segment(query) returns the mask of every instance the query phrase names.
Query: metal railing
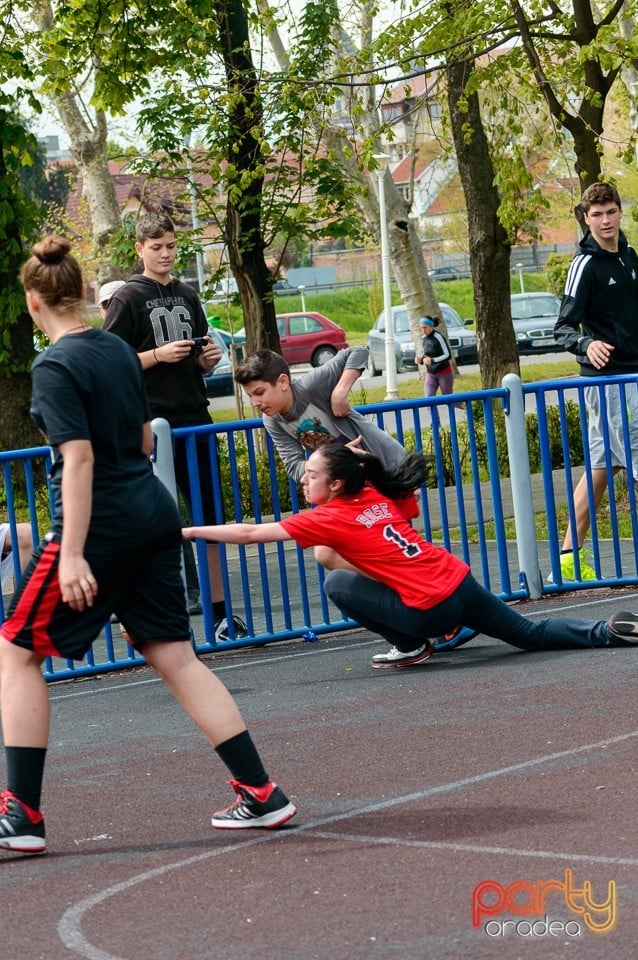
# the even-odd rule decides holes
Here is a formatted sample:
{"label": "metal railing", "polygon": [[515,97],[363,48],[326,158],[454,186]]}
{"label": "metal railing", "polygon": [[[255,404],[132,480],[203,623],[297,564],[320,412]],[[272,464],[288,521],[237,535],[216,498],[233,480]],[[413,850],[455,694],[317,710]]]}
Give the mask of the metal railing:
{"label": "metal railing", "polygon": [[[616,492],[609,462],[609,512],[613,530],[617,532],[618,496],[628,497],[631,520],[631,543],[621,542],[616,532],[608,541],[599,536],[597,514],[590,503],[595,580],[562,582],[559,573],[548,584],[547,572],[558,569],[558,556],[567,519],[574,523],[573,491],[578,475],[590,473],[583,391],[593,383],[582,379],[552,381],[522,386],[518,377],[508,376],[501,388],[359,407],[360,411],[395,436],[408,449],[424,453],[429,469],[427,482],[420,492],[421,516],[417,524],[428,539],[439,543],[469,563],[478,582],[506,600],[595,586],[612,586],[638,583],[636,496],[631,483],[626,494]],[[226,607],[246,620],[249,637],[224,643],[223,650],[349,629],[355,626],[329,603],[322,589],[323,569],[293,542],[244,547],[219,544]],[[278,520],[301,507],[296,485],[288,479],[260,420],[245,421],[176,430],[173,436],[185,438],[188,453],[193,524],[203,523],[202,494],[195,453],[195,439],[203,437],[208,446],[218,522]],[[19,489],[27,504],[19,512],[29,517],[35,540],[44,531],[38,528],[38,490],[34,474],[51,466],[48,447],[0,454],[7,512],[14,532]],[[46,660],[44,673],[48,681],[101,673],[145,662],[126,644],[117,627],[108,622],[83,664]],[[216,650],[206,544],[196,543],[203,612],[202,619],[193,620],[193,641],[199,652]],[[584,468],[575,465],[570,443],[570,402],[578,404],[580,439],[585,457]],[[170,432],[159,429],[157,461],[171,461]],[[636,378],[595,378],[603,393],[606,384],[618,383],[620,391],[635,387]],[[532,474],[529,463],[530,435],[539,448],[540,472]],[[545,535],[539,538],[535,526],[540,515],[545,521]],[[629,450],[629,422],[622,427]],[[4,616],[4,603],[0,598],[0,621]],[[530,427],[530,413],[535,414],[535,426]],[[17,576],[20,561],[13,557]]]}

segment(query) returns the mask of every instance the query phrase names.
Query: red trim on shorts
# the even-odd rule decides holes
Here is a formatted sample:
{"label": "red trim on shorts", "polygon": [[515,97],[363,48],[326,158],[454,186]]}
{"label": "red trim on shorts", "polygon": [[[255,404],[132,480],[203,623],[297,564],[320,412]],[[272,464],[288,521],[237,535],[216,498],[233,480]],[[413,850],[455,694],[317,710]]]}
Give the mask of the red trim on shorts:
{"label": "red trim on shorts", "polygon": [[49,629],[52,615],[61,599],[58,575],[59,544],[53,542],[46,544],[26,583],[25,582],[11,616],[2,626],[2,636],[11,643],[23,631],[29,638],[28,648],[43,656],[54,656],[59,655],[51,640]]}

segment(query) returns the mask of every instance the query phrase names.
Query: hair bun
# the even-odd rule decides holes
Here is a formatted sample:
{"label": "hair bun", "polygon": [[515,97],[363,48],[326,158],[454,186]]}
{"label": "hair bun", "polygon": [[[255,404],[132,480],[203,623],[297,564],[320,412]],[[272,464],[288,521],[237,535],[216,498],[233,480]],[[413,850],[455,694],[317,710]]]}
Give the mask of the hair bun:
{"label": "hair bun", "polygon": [[67,239],[55,234],[52,234],[45,237],[32,248],[33,255],[44,264],[56,264],[61,262],[70,251],[71,245]]}

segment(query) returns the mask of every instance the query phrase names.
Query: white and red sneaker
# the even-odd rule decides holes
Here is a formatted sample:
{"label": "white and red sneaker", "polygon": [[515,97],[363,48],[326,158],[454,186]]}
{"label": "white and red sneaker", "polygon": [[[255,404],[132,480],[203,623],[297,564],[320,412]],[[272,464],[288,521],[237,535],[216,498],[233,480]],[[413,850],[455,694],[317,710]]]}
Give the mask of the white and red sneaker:
{"label": "white and red sneaker", "polygon": [[422,645],[412,651],[406,652],[401,651],[395,646],[391,647],[387,652],[373,656],[371,662],[373,668],[403,667],[416,665],[424,662],[430,658],[434,651],[434,645],[428,640]]}

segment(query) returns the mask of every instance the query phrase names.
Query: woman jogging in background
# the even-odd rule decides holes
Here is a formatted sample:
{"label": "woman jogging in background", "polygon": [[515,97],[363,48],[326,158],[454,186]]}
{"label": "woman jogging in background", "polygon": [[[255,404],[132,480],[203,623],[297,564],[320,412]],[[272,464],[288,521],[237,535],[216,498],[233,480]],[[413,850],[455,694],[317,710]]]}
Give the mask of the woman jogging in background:
{"label": "woman jogging in background", "polygon": [[607,622],[552,618],[535,624],[476,583],[468,565],[444,549],[427,542],[408,522],[419,512],[413,491],[425,481],[425,462],[421,455],[411,454],[393,471],[385,471],[376,457],[356,452],[341,444],[329,444],[314,452],[307,461],[302,483],[307,501],[316,507],[275,523],[190,527],[183,531],[184,537],[239,544],[294,540],[303,548],[322,544],[334,549],[349,566],[326,573],[324,591],[336,606],[366,628],[384,637],[393,648],[372,658],[372,667],[410,666],[427,660],[434,650],[431,642],[423,638],[446,634],[460,623],[526,651],[634,645],[614,630],[614,620],[628,615],[619,614]]}
{"label": "woman jogging in background", "polygon": [[195,655],[189,637],[189,622],[180,570],[182,520],[172,497],[153,473],[149,459],[153,443],[140,362],[134,350],[120,338],[91,326],[85,317],[82,273],[66,239],[51,235],[35,246],[22,274],[28,310],[37,327],[45,333],[52,345],[33,362],[31,414],[53,448],[52,484],[56,517],[28,566],[0,632],[0,710],[6,758],[7,789],[0,793],[0,848],[27,853],[44,853],[46,846],[40,797],[49,732],[49,698],[40,666],[47,655],[81,659],[114,611],[137,647],[211,743],[232,774],[237,801],[212,817],[213,827],[278,827],[296,813],[295,807],[267,775],[233,698],[223,685]]}
{"label": "woman jogging in background", "polygon": [[451,349],[444,335],[434,330],[439,324],[438,319],[425,316],[419,320],[422,335],[422,344],[423,356],[416,356],[416,362],[425,366],[424,396],[429,397],[434,397],[439,389],[443,395],[453,393],[454,374],[451,362]]}

